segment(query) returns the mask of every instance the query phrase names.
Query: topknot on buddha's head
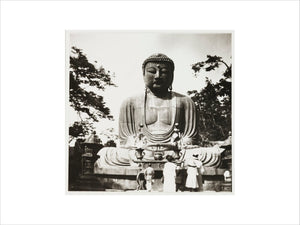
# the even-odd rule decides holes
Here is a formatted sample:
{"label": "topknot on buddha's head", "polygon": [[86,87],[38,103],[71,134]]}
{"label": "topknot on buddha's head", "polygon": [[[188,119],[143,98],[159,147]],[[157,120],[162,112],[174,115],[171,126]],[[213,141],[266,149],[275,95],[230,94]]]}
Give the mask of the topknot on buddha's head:
{"label": "topknot on buddha's head", "polygon": [[172,72],[173,72],[175,67],[174,64],[173,60],[166,55],[161,53],[157,53],[155,54],[154,54],[150,56],[143,62],[142,67],[144,73],[144,71],[145,67],[148,62],[163,62],[161,63],[165,62],[168,63],[171,67]]}

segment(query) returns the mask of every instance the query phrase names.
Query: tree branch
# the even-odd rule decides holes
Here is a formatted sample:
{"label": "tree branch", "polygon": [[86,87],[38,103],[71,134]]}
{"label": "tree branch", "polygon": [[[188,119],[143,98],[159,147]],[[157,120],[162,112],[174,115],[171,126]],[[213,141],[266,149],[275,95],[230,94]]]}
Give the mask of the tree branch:
{"label": "tree branch", "polygon": [[227,63],[226,63],[222,60],[219,61],[221,62],[228,68],[226,69],[230,69],[230,68]]}

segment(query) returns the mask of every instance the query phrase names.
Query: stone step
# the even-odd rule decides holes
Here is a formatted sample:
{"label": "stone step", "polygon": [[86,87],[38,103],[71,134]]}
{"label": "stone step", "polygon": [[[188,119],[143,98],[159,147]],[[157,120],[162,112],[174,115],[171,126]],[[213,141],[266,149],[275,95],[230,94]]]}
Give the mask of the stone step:
{"label": "stone step", "polygon": [[[122,191],[126,190],[127,191],[131,190],[133,191],[137,188],[137,184],[136,177],[131,175],[127,175],[91,174],[86,175],[82,175],[70,186],[70,190],[77,191]],[[232,191],[231,184],[232,183],[223,185],[224,181],[223,176],[212,173],[216,175],[205,175],[202,177],[203,181],[203,185],[202,189],[204,192],[209,191]],[[155,178],[153,186],[153,191],[162,192],[163,185],[160,178]],[[208,173],[211,174],[211,171]]]}

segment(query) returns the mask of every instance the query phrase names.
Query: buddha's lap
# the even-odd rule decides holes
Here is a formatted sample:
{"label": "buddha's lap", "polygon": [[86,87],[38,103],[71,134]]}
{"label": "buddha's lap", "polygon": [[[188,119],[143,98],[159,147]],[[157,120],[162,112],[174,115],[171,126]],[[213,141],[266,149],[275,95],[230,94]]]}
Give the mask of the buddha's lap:
{"label": "buddha's lap", "polygon": [[[133,161],[137,160],[137,153],[135,149],[126,148],[120,147],[105,147],[100,150],[98,154],[101,157],[98,161],[99,166],[106,164],[111,164],[130,165]],[[194,147],[193,148],[183,149],[181,152],[181,160],[186,160],[193,157],[193,155],[198,154],[200,159],[206,160],[206,163],[217,158],[219,158],[223,150],[217,146],[209,147]],[[157,151],[148,150],[144,150],[143,157],[144,160],[153,160],[154,154]],[[162,153],[162,157],[165,158],[166,155],[174,155],[174,151],[170,150],[166,150],[164,151],[158,151]]]}

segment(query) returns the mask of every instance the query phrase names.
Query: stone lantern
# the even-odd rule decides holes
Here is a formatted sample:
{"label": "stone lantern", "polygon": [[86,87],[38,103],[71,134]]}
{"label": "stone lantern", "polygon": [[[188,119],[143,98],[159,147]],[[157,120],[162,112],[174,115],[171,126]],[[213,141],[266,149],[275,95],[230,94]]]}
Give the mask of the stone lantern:
{"label": "stone lantern", "polygon": [[82,173],[83,175],[88,174],[93,174],[94,172],[94,164],[99,157],[97,154],[98,152],[103,146],[99,137],[97,136],[95,131],[93,131],[91,135],[81,144],[83,151],[82,158],[81,156],[82,169]]}

